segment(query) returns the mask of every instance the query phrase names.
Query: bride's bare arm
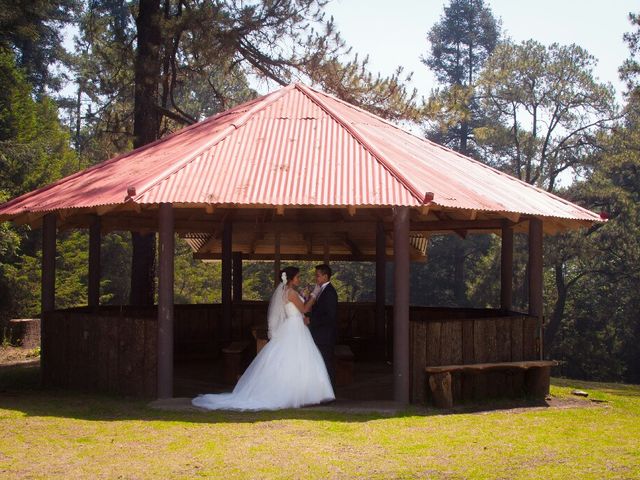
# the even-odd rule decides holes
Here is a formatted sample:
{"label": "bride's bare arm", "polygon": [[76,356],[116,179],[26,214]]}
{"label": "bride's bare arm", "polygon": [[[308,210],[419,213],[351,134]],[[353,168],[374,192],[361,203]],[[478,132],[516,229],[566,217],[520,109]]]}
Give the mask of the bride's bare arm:
{"label": "bride's bare arm", "polygon": [[317,299],[313,296],[309,296],[311,297],[304,303],[304,308],[303,313],[309,312],[314,304],[316,300]]}

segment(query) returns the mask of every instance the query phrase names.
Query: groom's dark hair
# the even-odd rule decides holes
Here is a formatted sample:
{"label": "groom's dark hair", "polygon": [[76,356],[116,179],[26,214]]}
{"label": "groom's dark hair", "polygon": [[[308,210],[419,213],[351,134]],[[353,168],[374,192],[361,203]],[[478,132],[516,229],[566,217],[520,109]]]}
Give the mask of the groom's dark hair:
{"label": "groom's dark hair", "polygon": [[332,275],[332,271],[329,265],[325,264],[320,264],[315,267],[316,270],[321,272],[321,273],[326,275],[330,279]]}

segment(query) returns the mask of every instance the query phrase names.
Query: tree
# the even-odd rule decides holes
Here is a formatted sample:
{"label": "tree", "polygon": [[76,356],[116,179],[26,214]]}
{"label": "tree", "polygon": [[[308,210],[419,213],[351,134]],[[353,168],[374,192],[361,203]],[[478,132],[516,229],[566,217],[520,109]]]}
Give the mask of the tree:
{"label": "tree", "polygon": [[[96,124],[101,124],[125,149],[130,141],[134,148],[152,142],[180,126],[254,96],[248,85],[248,76],[267,79],[286,85],[295,74],[319,83],[327,90],[392,118],[416,118],[415,92],[407,92],[400,80],[400,71],[388,78],[375,77],[366,71],[366,61],[341,62],[342,58],[348,51],[330,21],[325,21],[323,12],[325,0],[294,0],[251,2],[188,0],[140,0],[129,7],[125,2],[100,1],[87,3],[80,16],[81,35],[79,41],[78,88],[96,102]],[[155,243],[154,234],[143,236],[133,233],[131,302],[136,303],[152,303],[154,288],[153,262]],[[209,85],[208,94],[204,95],[202,85]]]}
{"label": "tree", "polygon": [[[474,145],[474,130],[486,125],[488,121],[477,98],[476,87],[477,76],[500,38],[500,24],[482,0],[451,0],[440,20],[432,27],[427,36],[431,51],[422,60],[435,74],[442,87],[432,91],[426,106],[426,115],[430,123],[426,130],[426,136],[431,140],[450,147],[464,155],[479,157],[479,151]],[[465,267],[466,259],[481,247],[482,239],[473,238],[466,241],[455,237],[444,243],[440,255],[448,257],[451,249],[450,264],[453,268],[452,289],[454,304],[461,306],[468,304]],[[428,272],[424,272],[425,278],[431,277]],[[429,269],[433,268],[430,261]]]}
{"label": "tree", "polygon": [[16,55],[16,62],[19,68],[26,72],[27,80],[35,89],[37,95],[44,94],[46,88],[58,89],[61,85],[61,78],[50,69],[52,65],[65,61],[66,53],[62,45],[62,32],[64,28],[72,19],[72,13],[77,5],[77,0],[32,1],[27,0],[0,0],[0,7],[2,14],[0,18],[0,46],[10,50]]}
{"label": "tree", "polygon": [[488,60],[479,82],[484,105],[497,122],[476,130],[478,139],[483,145],[487,160],[493,165],[528,183],[553,191],[557,189],[560,175],[571,173],[583,173],[586,166],[584,160],[598,150],[597,134],[618,117],[612,85],[599,83],[592,74],[596,59],[577,45],[562,46],[555,43],[547,47],[533,40],[529,40],[516,45],[508,41],[499,45]]}
{"label": "tree", "polygon": [[451,0],[439,22],[432,27],[427,37],[430,44],[430,54],[421,60],[435,73],[437,79],[443,87],[432,92],[427,107],[427,114],[435,125],[426,132],[430,139],[451,147],[465,155],[475,153],[471,146],[473,139],[473,130],[484,124],[486,119],[481,110],[476,93],[476,80],[488,57],[494,50],[500,37],[500,24],[493,15],[490,8],[484,4],[484,0]]}
{"label": "tree", "polygon": [[551,298],[548,309],[552,312],[546,334],[546,341],[557,356],[568,360],[566,373],[574,377],[623,380],[634,383],[640,382],[640,352],[637,347],[640,340],[639,302],[635,292],[640,278],[640,211],[638,207],[640,200],[640,104],[639,85],[640,23],[638,15],[630,14],[629,18],[636,31],[624,34],[631,55],[620,68],[620,76],[628,85],[624,122],[600,139],[601,149],[589,159],[591,164],[587,178],[573,185],[570,190],[572,197],[593,209],[607,211],[609,219],[606,224],[597,225],[586,233],[573,233],[562,236],[554,249],[548,252],[555,267],[550,276],[557,286],[557,298]]}

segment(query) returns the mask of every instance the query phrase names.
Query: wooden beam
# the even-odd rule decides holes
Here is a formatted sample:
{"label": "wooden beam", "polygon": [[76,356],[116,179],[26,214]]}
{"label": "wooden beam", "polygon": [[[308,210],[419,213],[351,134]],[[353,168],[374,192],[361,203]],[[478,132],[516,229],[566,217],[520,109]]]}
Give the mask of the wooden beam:
{"label": "wooden beam", "polygon": [[504,222],[502,229],[501,240],[501,309],[505,311],[510,311],[512,307],[513,277],[513,228],[508,222]]}
{"label": "wooden beam", "polygon": [[254,232],[254,233],[251,240],[249,245],[249,249],[251,254],[255,253],[255,250],[257,242],[263,240],[264,238],[264,234],[259,232]]}
{"label": "wooden beam", "polygon": [[[34,212],[22,214],[17,216],[12,220],[14,224],[19,226],[22,225],[27,224],[34,227],[42,220],[45,215],[49,215],[45,212]],[[55,215],[55,212],[50,214]]]}
{"label": "wooden beam", "polygon": [[211,204],[206,204],[205,208],[205,212],[210,215],[214,213],[215,209],[215,206]]}
{"label": "wooden beam", "polygon": [[222,291],[222,336],[225,341],[230,341],[232,336],[232,225],[230,219],[226,219],[223,224],[222,241],[222,277],[221,281]]}
{"label": "wooden beam", "polygon": [[421,205],[418,210],[420,215],[424,217],[428,216],[430,209],[430,205]]}
{"label": "wooden beam", "polygon": [[467,212],[467,216],[468,220],[476,220],[478,212],[476,211],[478,210],[471,210]]}
{"label": "wooden beam", "polygon": [[93,222],[90,227],[89,232],[89,254],[88,277],[88,306],[93,307],[99,306],[100,288],[100,280],[101,266],[100,262],[101,248],[101,219],[98,215],[94,215]]}
{"label": "wooden beam", "polygon": [[531,218],[529,221],[529,270],[529,314],[538,318],[538,327],[539,355],[542,360],[542,331],[543,309],[543,224],[541,220],[537,218]]}
{"label": "wooden beam", "polygon": [[349,214],[352,218],[356,213],[356,207],[353,205],[349,205],[347,208]]}
{"label": "wooden beam", "polygon": [[159,245],[158,306],[157,355],[158,399],[170,398],[173,396],[173,339],[174,295],[174,217],[172,205],[168,203],[161,203],[159,210]]}
{"label": "wooden beam", "polygon": [[120,204],[111,204],[109,205],[102,205],[95,207],[95,211],[98,216],[102,216],[114,210],[120,206]]}
{"label": "wooden beam", "polygon": [[49,329],[45,327],[46,317],[45,313],[55,310],[55,267],[56,245],[56,218],[55,214],[51,213],[44,216],[42,227],[42,241],[41,286],[40,343],[41,347],[40,362],[40,366],[41,378],[44,383],[50,377],[48,372],[49,364],[49,351],[48,347],[49,343],[46,337],[46,333]]}
{"label": "wooden beam", "polygon": [[394,374],[394,400],[402,404],[409,403],[410,386],[409,339],[409,304],[410,298],[409,281],[410,267],[409,244],[409,207],[397,207],[394,219],[394,320],[393,328],[394,336],[393,366]]}
{"label": "wooden beam", "polygon": [[285,207],[281,205],[280,205],[276,207],[276,211],[277,215],[283,216],[285,211]]}
{"label": "wooden beam", "polygon": [[242,302],[243,269],[243,256],[242,252],[233,252],[233,303]]}
{"label": "wooden beam", "polygon": [[280,249],[281,243],[280,234],[278,231],[275,235],[274,254],[274,285],[277,286],[281,281],[280,275],[281,265],[281,256]]}
{"label": "wooden beam", "polygon": [[[325,262],[326,258],[323,254],[294,254],[280,253],[280,261],[314,261]],[[364,254],[360,257],[356,258],[352,255],[348,254],[330,254],[329,261],[350,261],[375,262],[377,257],[373,254]],[[252,261],[256,260],[263,261],[274,261],[275,254],[268,253],[264,254],[243,254],[243,260]],[[193,258],[197,260],[212,261],[216,260],[221,260],[222,256],[220,253],[194,253]],[[386,255],[387,261],[393,261],[393,255]],[[416,258],[415,261],[422,260],[422,255],[420,259]]]}
{"label": "wooden beam", "polygon": [[467,230],[501,230],[503,223],[503,219],[492,219],[490,220],[448,220],[426,221],[419,222],[415,221],[411,221],[411,231],[444,231]]}
{"label": "wooden beam", "polygon": [[56,245],[56,217],[55,213],[44,214],[42,229],[42,266],[41,289],[41,311],[42,313],[51,311],[55,309],[55,267]]}
{"label": "wooden beam", "polygon": [[454,232],[456,234],[463,240],[467,238],[468,231],[464,229],[455,229]]}
{"label": "wooden beam", "polygon": [[[376,339],[384,339],[385,337],[385,325],[386,317],[385,313],[386,293],[386,239],[383,222],[378,222],[376,226],[376,315],[375,327],[376,335]],[[385,340],[385,352],[386,350],[386,338]]]}
{"label": "wooden beam", "polygon": [[313,252],[313,235],[309,234],[304,234],[303,236],[305,241],[307,245],[307,254],[311,255]]}
{"label": "wooden beam", "polygon": [[329,238],[325,236],[324,240],[324,244],[323,251],[324,249],[323,262],[325,264],[329,264],[330,258],[330,247]]}
{"label": "wooden beam", "polygon": [[352,239],[351,240],[346,232],[344,236],[343,242],[345,246],[350,249],[352,255],[356,258],[362,257],[362,253],[359,248]]}
{"label": "wooden beam", "polygon": [[519,222],[521,217],[521,213],[507,212],[501,212],[502,215],[511,222],[515,224]]}

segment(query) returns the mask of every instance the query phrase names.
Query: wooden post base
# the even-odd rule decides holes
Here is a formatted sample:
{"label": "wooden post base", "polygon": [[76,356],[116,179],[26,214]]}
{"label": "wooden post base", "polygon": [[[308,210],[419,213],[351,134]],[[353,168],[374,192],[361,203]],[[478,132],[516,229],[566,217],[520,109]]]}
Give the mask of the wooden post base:
{"label": "wooden post base", "polygon": [[443,373],[438,373],[430,375],[429,379],[429,383],[433,398],[434,405],[439,408],[453,408],[453,400],[451,386],[452,382],[451,375],[448,371]]}
{"label": "wooden post base", "polygon": [[525,371],[525,390],[527,395],[536,398],[544,398],[549,394],[550,382],[550,367],[543,367],[539,368],[532,368]]}

